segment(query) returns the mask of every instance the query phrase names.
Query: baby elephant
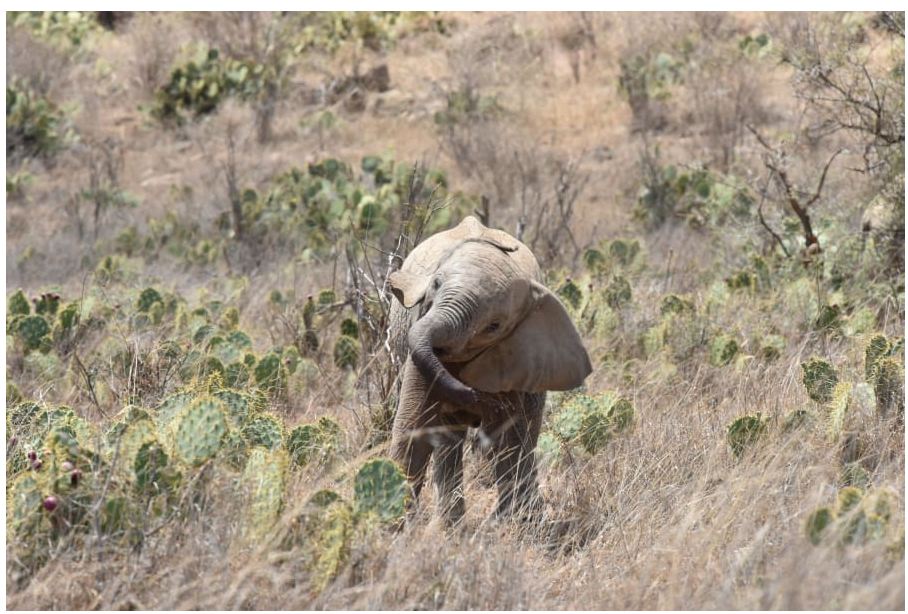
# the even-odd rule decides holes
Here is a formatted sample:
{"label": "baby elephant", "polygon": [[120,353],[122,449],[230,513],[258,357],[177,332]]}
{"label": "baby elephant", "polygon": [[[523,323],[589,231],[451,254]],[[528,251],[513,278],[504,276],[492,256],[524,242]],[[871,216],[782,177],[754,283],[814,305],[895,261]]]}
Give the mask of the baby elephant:
{"label": "baby elephant", "polygon": [[463,478],[463,451],[467,427],[481,427],[481,438],[490,442],[498,494],[497,515],[518,512],[525,517],[539,508],[534,451],[541,426],[546,390],[567,390],[579,386],[591,371],[590,360],[576,329],[560,300],[542,285],[540,267],[529,248],[503,231],[488,228],[470,216],[455,228],[434,235],[418,245],[388,281],[395,298],[391,314],[391,333],[403,368],[398,405],[393,426],[391,453],[406,471],[416,497],[421,490],[430,456],[435,455],[434,479],[442,512],[447,523],[455,523],[464,515]]}

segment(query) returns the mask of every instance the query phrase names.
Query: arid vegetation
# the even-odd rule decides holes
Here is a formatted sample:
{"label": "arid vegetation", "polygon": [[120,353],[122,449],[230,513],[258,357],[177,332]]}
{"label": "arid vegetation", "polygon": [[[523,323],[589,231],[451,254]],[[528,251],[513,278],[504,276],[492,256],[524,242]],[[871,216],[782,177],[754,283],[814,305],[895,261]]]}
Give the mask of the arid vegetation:
{"label": "arid vegetation", "polygon": [[[904,13],[771,14],[123,13],[7,13],[6,350],[7,606],[12,609],[312,609],[904,609],[904,363]],[[582,390],[550,394],[538,450],[546,521],[532,527],[490,518],[497,496],[481,453],[466,455],[468,513],[462,527],[449,531],[433,516],[430,491],[413,521],[401,523],[408,493],[398,468],[385,459],[397,368],[386,332],[391,299],[386,280],[420,238],[455,224],[468,213],[517,236],[533,249],[582,334],[595,368]]]}

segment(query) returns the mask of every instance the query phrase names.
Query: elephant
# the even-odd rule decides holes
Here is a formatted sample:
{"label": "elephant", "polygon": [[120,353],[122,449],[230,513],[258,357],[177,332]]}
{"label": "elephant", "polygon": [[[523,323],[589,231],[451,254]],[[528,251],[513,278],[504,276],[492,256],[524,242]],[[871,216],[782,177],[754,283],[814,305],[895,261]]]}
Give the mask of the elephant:
{"label": "elephant", "polygon": [[592,370],[589,356],[569,315],[559,299],[543,285],[539,264],[528,247],[504,231],[488,228],[471,215],[454,228],[433,235],[414,247],[399,269],[387,277],[393,298],[390,316],[391,341],[402,366],[389,455],[402,466],[412,489],[414,506],[422,489],[429,460],[434,455],[433,476],[442,517],[448,525],[458,524],[466,512],[463,491],[463,452],[468,427],[480,428],[480,438],[488,442],[498,495],[495,517],[518,515],[522,518],[537,517],[543,503],[538,492],[535,452],[547,390],[568,390],[580,386]]}

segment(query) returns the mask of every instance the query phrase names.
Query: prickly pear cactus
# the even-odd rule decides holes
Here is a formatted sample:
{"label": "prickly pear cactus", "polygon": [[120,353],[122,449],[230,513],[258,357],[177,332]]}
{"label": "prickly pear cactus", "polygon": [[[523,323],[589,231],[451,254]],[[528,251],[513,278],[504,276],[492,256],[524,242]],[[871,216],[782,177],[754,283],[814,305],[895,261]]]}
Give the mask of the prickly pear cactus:
{"label": "prickly pear cactus", "polygon": [[228,429],[227,414],[224,404],[214,397],[201,397],[190,404],[173,420],[173,449],[178,459],[189,465],[198,465],[215,455],[221,447],[222,441]]}
{"label": "prickly pear cactus", "polygon": [[884,335],[878,334],[872,337],[869,341],[864,353],[865,375],[865,380],[872,385],[875,381],[875,376],[879,361],[890,353],[892,349],[892,345]]}
{"label": "prickly pear cactus", "polygon": [[826,531],[835,520],[834,512],[827,507],[822,507],[817,509],[809,515],[805,524],[805,531],[810,542],[817,546],[822,540]]}
{"label": "prickly pear cactus", "polygon": [[59,325],[62,332],[66,333],[74,329],[78,325],[80,317],[80,308],[78,303],[74,302],[68,304],[64,309],[59,312],[58,319]]}
{"label": "prickly pear cactus", "polygon": [[314,554],[312,565],[312,580],[315,590],[323,590],[332,579],[336,577],[349,557],[351,539],[354,529],[354,520],[353,513],[349,505],[341,500],[329,505],[318,518],[312,548]]}
{"label": "prickly pear cactus", "polygon": [[28,316],[30,313],[30,305],[21,288],[9,297],[8,302],[7,317],[9,318],[13,316]]}
{"label": "prickly pear cactus", "polygon": [[827,432],[832,439],[837,439],[842,433],[844,429],[852,403],[852,385],[848,382],[839,382],[834,386],[831,397],[827,407]]}
{"label": "prickly pear cactus", "polygon": [[904,366],[894,358],[883,358],[877,362],[874,374],[874,393],[876,398],[877,410],[884,416],[895,410],[900,415],[904,415],[904,395],[903,386],[905,373]]}
{"label": "prickly pear cactus", "polygon": [[333,305],[336,301],[336,295],[334,291],[330,289],[322,289],[319,293],[317,299],[318,306],[323,307]]}
{"label": "prickly pear cactus", "polygon": [[604,293],[604,297],[608,305],[614,309],[619,309],[630,302],[632,298],[632,290],[630,284],[625,277],[617,274],[609,283],[606,287]]}
{"label": "prickly pear cactus", "polygon": [[147,496],[155,496],[162,493],[173,491],[179,483],[181,475],[169,463],[169,459],[163,447],[155,441],[147,441],[136,452],[133,464],[134,485],[137,492]]}
{"label": "prickly pear cactus", "polygon": [[571,398],[561,409],[556,415],[553,420],[553,432],[566,442],[574,440],[579,436],[582,431],[582,424],[585,416],[595,410],[595,400],[591,396],[584,394],[578,394]]}
{"label": "prickly pear cactus", "polygon": [[212,395],[225,405],[232,428],[241,428],[247,421],[251,413],[251,402],[248,396],[242,393],[232,390],[224,390],[215,391]]}
{"label": "prickly pear cactus", "polygon": [[736,419],[728,426],[727,433],[727,441],[733,453],[736,457],[740,457],[748,447],[754,443],[765,433],[767,426],[767,420],[759,413],[742,416]]}
{"label": "prickly pear cactus", "polygon": [[388,458],[378,458],[367,462],[358,471],[354,479],[354,507],[357,514],[374,514],[383,522],[394,522],[403,518],[409,496],[409,489],[405,475],[398,465]]}
{"label": "prickly pear cactus", "polygon": [[340,426],[330,418],[322,417],[317,423],[298,426],[291,431],[287,441],[287,448],[294,463],[300,466],[304,466],[313,461],[324,461],[338,448],[340,441]]}
{"label": "prickly pear cactus", "polygon": [[784,337],[773,334],[762,337],[759,344],[759,355],[763,360],[770,361],[778,359],[784,350],[786,345]]}
{"label": "prickly pear cactus", "polygon": [[340,327],[341,335],[350,337],[354,339],[358,339],[359,335],[359,327],[356,321],[349,318],[345,318],[341,323]]}
{"label": "prickly pear cactus", "polygon": [[14,535],[34,535],[39,529],[43,520],[42,510],[44,497],[37,476],[28,472],[17,477],[8,488],[7,501],[7,527]]}
{"label": "prickly pear cactus", "polygon": [[688,313],[693,312],[695,308],[693,302],[688,299],[675,294],[668,294],[661,299],[660,310],[661,315]]}
{"label": "prickly pear cactus", "polygon": [[287,466],[286,456],[281,450],[274,451],[261,447],[257,447],[251,450],[242,479],[248,497],[244,527],[244,534],[251,539],[262,539],[274,526],[282,508]]}
{"label": "prickly pear cactus", "polygon": [[869,474],[857,461],[844,464],[842,472],[842,481],[845,486],[856,487],[862,489],[866,489],[871,483]]}
{"label": "prickly pear cactus", "polygon": [[607,263],[606,257],[599,249],[589,248],[584,251],[582,258],[584,265],[590,273],[599,273],[606,267]]}
{"label": "prickly pear cactus", "polygon": [[254,368],[253,372],[257,385],[263,389],[272,392],[278,391],[286,382],[287,378],[286,371],[281,364],[280,358],[275,352],[270,352],[261,358]]}
{"label": "prickly pear cactus", "polygon": [[154,412],[155,421],[161,429],[169,425],[171,421],[191,403],[194,395],[189,392],[178,392],[164,399]]}
{"label": "prickly pear cactus", "polygon": [[814,324],[815,330],[833,330],[841,327],[841,308],[837,305],[823,305],[820,309]]}
{"label": "prickly pear cactus", "polygon": [[17,335],[21,339],[27,350],[32,350],[40,348],[48,338],[50,327],[47,322],[42,316],[36,315],[22,317],[18,325]]}
{"label": "prickly pear cactus", "polygon": [[835,370],[829,362],[816,357],[814,357],[809,360],[801,364],[803,375],[803,381],[809,397],[816,402],[824,404],[829,403],[832,399],[834,387],[838,382],[838,377]]}
{"label": "prickly pear cactus", "polygon": [[864,494],[862,490],[856,487],[850,486],[841,489],[838,494],[836,508],[836,515],[839,516],[846,514],[860,505]]}
{"label": "prickly pear cactus", "polygon": [[264,414],[253,417],[243,428],[243,436],[250,447],[258,446],[262,446],[270,450],[280,447],[283,439],[283,422],[277,417],[270,414]]}
{"label": "prickly pear cactus", "polygon": [[617,265],[626,267],[630,265],[639,253],[640,249],[640,243],[636,239],[632,240],[614,239],[609,245],[609,256]]}
{"label": "prickly pear cactus", "polygon": [[248,384],[252,376],[247,366],[241,362],[234,362],[225,366],[224,377],[225,384],[233,388],[243,388]]}
{"label": "prickly pear cactus", "polygon": [[710,344],[709,355],[709,360],[712,365],[718,367],[725,366],[732,362],[739,350],[738,344],[734,337],[727,334],[720,334],[715,337]]}
{"label": "prickly pear cactus", "polygon": [[552,433],[545,432],[540,434],[537,443],[537,450],[541,464],[545,466],[549,466],[557,464],[560,460],[562,455],[562,442]]}
{"label": "prickly pear cactus", "polygon": [[359,342],[355,339],[348,336],[340,336],[335,343],[333,354],[334,362],[337,367],[341,369],[354,369],[359,359],[360,351]]}
{"label": "prickly pear cactus", "polygon": [[606,392],[593,396],[581,394],[572,396],[553,419],[553,432],[565,442],[578,441],[588,453],[593,454],[600,450],[614,434],[628,428],[634,419],[634,409],[630,401],[610,392]]}
{"label": "prickly pear cactus", "polygon": [[145,416],[137,415],[132,416],[128,414],[110,428],[107,433],[106,438],[111,459],[115,459],[114,467],[122,474],[126,474],[131,471],[136,455],[141,447],[148,442],[156,441],[158,433],[156,425],[146,414]]}
{"label": "prickly pear cactus", "polygon": [[557,290],[557,295],[570,307],[575,310],[579,309],[583,299],[583,293],[573,280],[569,276]]}
{"label": "prickly pear cactus", "polygon": [[149,287],[142,291],[137,302],[137,308],[139,312],[148,313],[156,302],[157,303],[163,304],[163,299],[159,292],[153,288]]}

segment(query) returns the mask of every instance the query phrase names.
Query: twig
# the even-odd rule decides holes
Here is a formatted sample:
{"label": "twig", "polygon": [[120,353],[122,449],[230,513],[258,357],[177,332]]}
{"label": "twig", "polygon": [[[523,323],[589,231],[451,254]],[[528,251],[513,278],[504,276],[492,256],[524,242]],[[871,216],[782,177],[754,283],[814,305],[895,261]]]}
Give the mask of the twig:
{"label": "twig", "polygon": [[761,192],[761,198],[758,207],[758,219],[761,224],[779,245],[783,251],[786,257],[790,257],[790,254],[782,239],[767,223],[763,215],[763,207],[765,200],[766,194],[772,175],[771,171],[767,176],[766,181]]}

